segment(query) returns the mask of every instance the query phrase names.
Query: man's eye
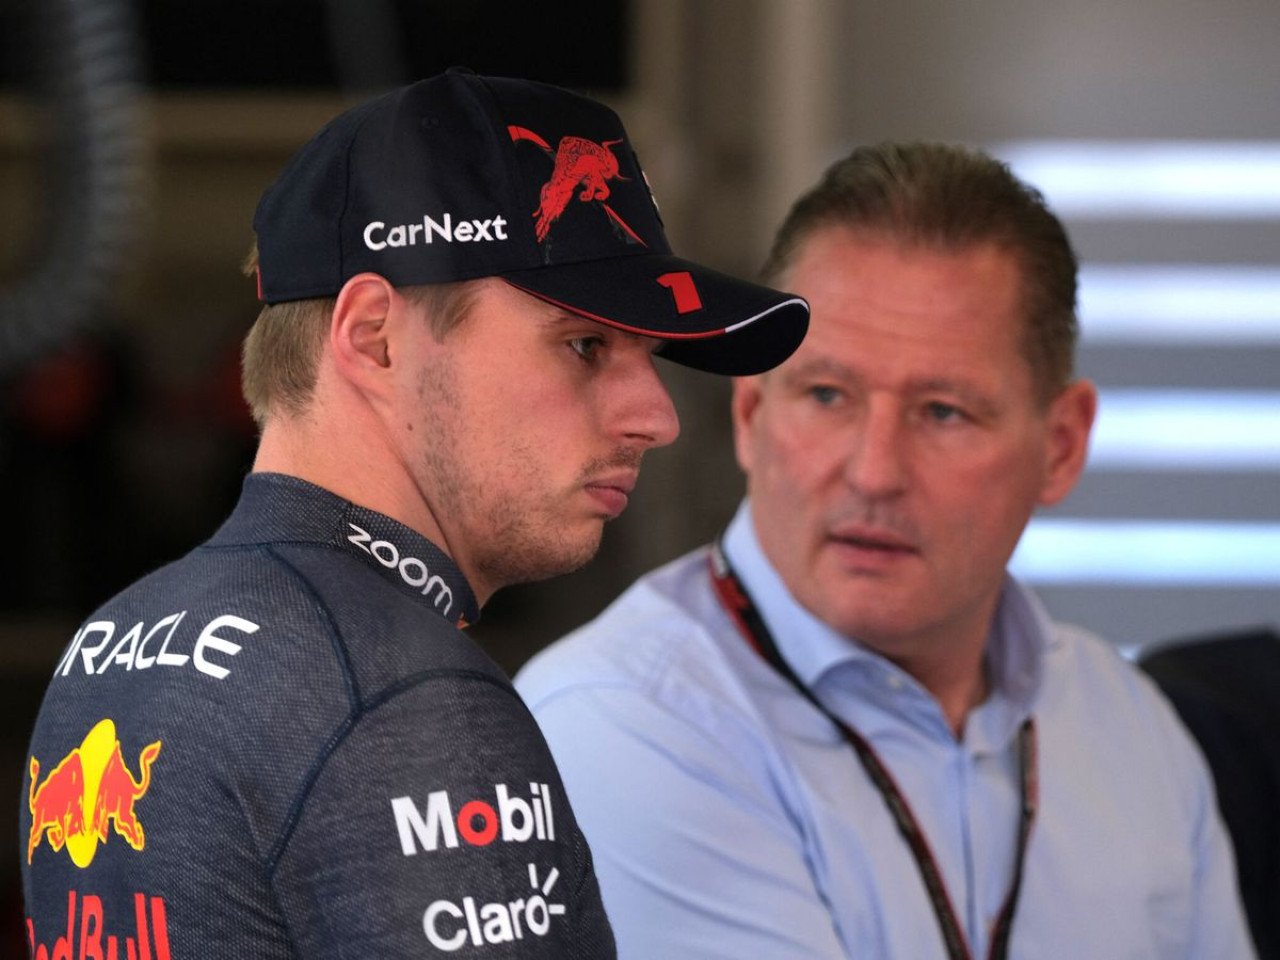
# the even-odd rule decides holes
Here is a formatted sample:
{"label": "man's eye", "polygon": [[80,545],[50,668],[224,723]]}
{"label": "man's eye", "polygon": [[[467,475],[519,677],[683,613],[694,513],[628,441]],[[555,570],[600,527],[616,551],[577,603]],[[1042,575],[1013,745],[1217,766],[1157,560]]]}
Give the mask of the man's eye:
{"label": "man's eye", "polygon": [[569,341],[569,346],[583,361],[592,361],[597,359],[598,353],[603,344],[603,338],[593,336],[576,338]]}
{"label": "man's eye", "polygon": [[835,387],[822,385],[816,385],[809,388],[808,393],[815,401],[821,405],[828,406],[833,404],[839,399],[840,393]]}
{"label": "man's eye", "polygon": [[936,401],[928,403],[926,409],[929,418],[936,422],[943,423],[958,422],[966,418],[964,412],[958,407],[951,404]]}

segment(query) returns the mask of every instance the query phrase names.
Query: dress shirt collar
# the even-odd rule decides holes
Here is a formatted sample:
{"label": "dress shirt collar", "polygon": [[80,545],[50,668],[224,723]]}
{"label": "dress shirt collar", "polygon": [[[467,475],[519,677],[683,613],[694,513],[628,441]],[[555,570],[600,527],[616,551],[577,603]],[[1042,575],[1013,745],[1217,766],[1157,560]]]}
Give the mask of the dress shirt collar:
{"label": "dress shirt collar", "polygon": [[[879,691],[887,688],[903,712],[917,713],[925,702],[931,717],[941,715],[935,700],[914,679],[885,658],[832,629],[797,602],[762,551],[751,518],[749,501],[744,499],[724,535],[722,548],[774,637],[777,647],[800,679],[823,699],[826,684],[856,685],[849,677],[869,677]],[[1032,711],[1042,684],[1044,659],[1053,637],[1049,617],[1035,597],[1008,574],[987,642],[986,660],[992,683],[992,695],[969,715],[972,736],[994,744],[1005,740]]]}

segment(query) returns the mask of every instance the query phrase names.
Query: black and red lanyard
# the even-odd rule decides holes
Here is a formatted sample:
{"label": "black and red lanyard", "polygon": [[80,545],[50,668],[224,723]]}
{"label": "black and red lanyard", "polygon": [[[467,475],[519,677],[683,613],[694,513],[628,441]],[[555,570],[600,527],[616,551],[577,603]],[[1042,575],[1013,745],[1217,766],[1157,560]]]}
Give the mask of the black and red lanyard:
{"label": "black and red lanyard", "polygon": [[[935,859],[923,831],[903,793],[869,742],[850,726],[832,714],[800,680],[778,650],[772,634],[726,558],[720,542],[713,545],[709,558],[713,584],[720,600],[751,647],[835,725],[855,751],[872,783],[876,786],[915,860],[933,906],[950,960],[972,960],[972,954]],[[1015,862],[1010,888],[992,929],[989,960],[1005,960],[1023,874],[1023,868],[1038,801],[1036,738],[1034,720],[1028,717],[1018,732],[1018,749],[1020,765],[1020,809]]]}

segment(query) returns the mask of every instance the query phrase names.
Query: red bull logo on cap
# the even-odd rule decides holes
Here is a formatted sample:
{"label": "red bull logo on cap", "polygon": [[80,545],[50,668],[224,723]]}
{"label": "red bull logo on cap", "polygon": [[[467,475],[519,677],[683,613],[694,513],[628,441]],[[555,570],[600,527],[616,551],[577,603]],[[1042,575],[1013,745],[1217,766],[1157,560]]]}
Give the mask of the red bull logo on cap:
{"label": "red bull logo on cap", "polygon": [[607,181],[615,179],[623,180],[617,158],[610,148],[623,141],[611,140],[599,143],[577,136],[564,136],[554,151],[544,139],[532,131],[518,126],[509,126],[509,134],[514,142],[531,141],[541,147],[554,161],[550,179],[541,187],[539,208],[532,213],[537,220],[535,231],[539,244],[547,239],[553,223],[566,211],[577,190],[577,200],[584,202],[599,202],[612,222],[622,229],[629,238],[644,245],[640,238],[605,201],[611,194]]}
{"label": "red bull logo on cap", "polygon": [[46,835],[54,852],[65,847],[73,862],[80,868],[88,867],[96,854],[98,844],[107,840],[109,821],[132,848],[141,851],[145,845],[145,832],[135,813],[135,803],[149,790],[152,765],[161,749],[161,740],[144,747],[139,758],[140,779],[135,779],[125,762],[113,720],[104,719],[93,727],[82,743],[58,764],[43,781],[39,781],[40,764],[33,755],[30,760],[30,778],[29,805],[32,821],[28,842],[28,864],[32,861],[35,850]]}

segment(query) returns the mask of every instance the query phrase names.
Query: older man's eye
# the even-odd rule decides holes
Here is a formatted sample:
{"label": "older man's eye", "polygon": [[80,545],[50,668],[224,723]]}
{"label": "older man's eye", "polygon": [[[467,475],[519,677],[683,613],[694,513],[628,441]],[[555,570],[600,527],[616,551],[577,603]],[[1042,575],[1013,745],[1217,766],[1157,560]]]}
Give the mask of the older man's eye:
{"label": "older man's eye", "polygon": [[829,406],[837,402],[840,397],[840,393],[835,387],[824,385],[816,385],[809,388],[808,393],[818,404],[825,406]]}
{"label": "older man's eye", "polygon": [[936,401],[927,404],[926,409],[927,415],[933,422],[946,423],[958,422],[966,419],[966,413],[960,408],[951,404]]}

